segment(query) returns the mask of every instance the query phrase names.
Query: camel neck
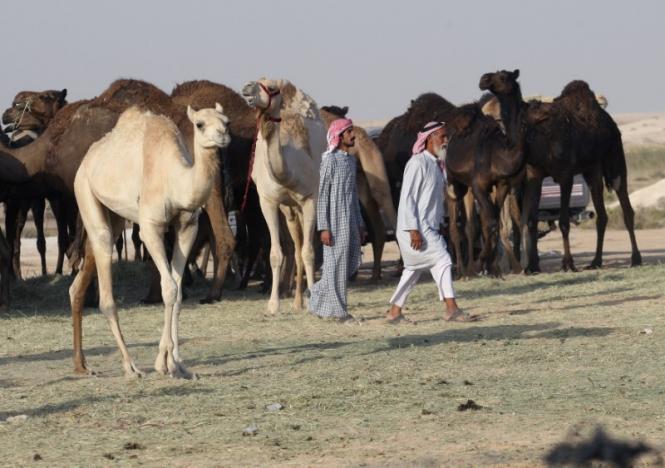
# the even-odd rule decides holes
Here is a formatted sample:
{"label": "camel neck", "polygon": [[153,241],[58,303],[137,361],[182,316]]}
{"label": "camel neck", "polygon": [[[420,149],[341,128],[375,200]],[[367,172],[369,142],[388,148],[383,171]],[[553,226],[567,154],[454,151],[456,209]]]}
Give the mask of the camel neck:
{"label": "camel neck", "polygon": [[191,188],[190,192],[190,200],[185,200],[183,204],[192,209],[202,206],[205,202],[211,189],[218,170],[218,164],[217,147],[206,148],[194,141],[194,148],[193,161],[191,166],[185,167],[183,177],[190,179]]}
{"label": "camel neck", "polygon": [[44,164],[48,147],[47,139],[43,136],[39,136],[34,142],[20,148],[10,148],[3,144],[0,144],[0,180],[9,183],[21,183],[25,182],[38,173],[44,171]]}
{"label": "camel neck", "polygon": [[513,93],[506,95],[498,95],[497,97],[500,103],[501,117],[505,127],[507,136],[512,144],[516,144],[520,138],[521,124],[521,120],[523,108],[523,103],[521,91],[518,84]]}

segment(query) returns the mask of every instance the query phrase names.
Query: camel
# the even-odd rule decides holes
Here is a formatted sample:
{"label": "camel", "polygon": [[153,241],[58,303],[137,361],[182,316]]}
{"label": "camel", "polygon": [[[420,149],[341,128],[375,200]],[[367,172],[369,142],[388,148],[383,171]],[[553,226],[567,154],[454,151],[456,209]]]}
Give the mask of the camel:
{"label": "camel", "polygon": [[398,205],[403,174],[405,166],[411,156],[411,150],[418,132],[428,121],[446,121],[455,106],[445,99],[435,93],[425,93],[412,100],[406,112],[388,122],[377,139],[376,143],[384,159],[389,182],[391,188],[394,206]]}
{"label": "camel", "polygon": [[[524,142],[526,131],[520,86],[517,82],[519,70],[511,72],[503,70],[495,73],[488,73],[482,76],[479,85],[480,89],[492,91],[501,101],[506,135],[492,118],[484,115],[477,104],[465,105],[452,112],[449,125],[449,142],[446,163],[447,174],[450,186],[448,190],[451,239],[454,244],[459,267],[461,255],[460,237],[457,221],[458,202],[471,190],[478,205],[482,230],[483,245],[477,262],[473,262],[472,249],[473,237],[467,234],[467,242],[470,247],[466,274],[477,272],[480,268],[485,268],[497,274],[494,258],[498,223],[496,206],[502,206],[513,179],[518,180],[525,165]],[[496,200],[493,204],[490,195],[493,187],[497,187]]]}
{"label": "camel", "polygon": [[[371,233],[374,262],[371,280],[377,280],[381,278],[381,260],[386,238],[386,227],[383,216],[388,223],[387,227],[394,232],[396,228],[396,211],[393,203],[384,160],[376,144],[370,139],[365,130],[359,127],[355,127],[354,132],[356,139],[355,145],[351,152],[359,161],[362,169],[358,174],[357,180],[359,200],[367,216],[368,229]],[[337,118],[345,117],[349,107],[342,108],[335,106],[324,106],[321,110],[321,115],[327,127]]]}
{"label": "camel", "polygon": [[[57,223],[58,231],[58,257],[56,265],[56,274],[63,274],[64,256],[74,231],[77,211],[73,197],[62,196],[50,190],[42,181],[35,180],[30,183],[18,186],[10,185],[3,195],[6,205],[6,214],[5,225],[13,263],[14,276],[21,279],[20,258],[21,234],[25,224],[28,211],[32,210],[33,218],[37,231],[37,248],[41,258],[42,275],[46,275],[46,269],[44,225],[45,197],[49,201]],[[10,147],[17,148],[31,143],[43,132],[53,119],[58,111],[67,104],[66,99],[67,89],[59,91],[50,90],[41,92],[25,91],[18,93],[14,99],[11,107],[3,113],[2,120],[12,132],[11,137],[5,144]]]}
{"label": "camel", "polygon": [[[490,190],[499,182],[516,176],[523,165],[522,151],[520,145],[524,132],[517,133],[511,138],[502,135],[500,127],[490,118],[483,116],[477,103],[456,107],[445,99],[433,93],[426,93],[414,100],[406,113],[390,121],[383,130],[377,141],[386,161],[394,196],[398,197],[404,165],[411,155],[411,148],[418,132],[427,121],[447,121],[450,138],[446,159],[447,173],[450,184],[448,191],[451,239],[455,249],[458,274],[469,274],[483,265],[493,270],[495,215],[489,195]],[[473,265],[473,231],[467,231],[469,255],[467,268],[463,266],[460,235],[457,225],[459,206],[463,199],[468,220],[473,212],[473,197],[467,194],[468,188],[473,188],[474,196],[482,198],[479,203],[484,224],[483,235],[485,240],[478,264]],[[472,229],[471,223],[467,222],[465,227]],[[511,78],[506,71],[505,80]]]}
{"label": "camel", "polygon": [[[193,143],[193,131],[186,114],[186,109],[176,106],[168,95],[151,84],[137,80],[122,79],[114,82],[101,94],[96,99],[79,101],[67,105],[60,110],[45,131],[30,145],[17,149],[0,146],[0,181],[12,183],[21,183],[26,182],[36,175],[43,175],[50,188],[61,193],[74,195],[74,178],[81,161],[91,145],[113,129],[120,114],[133,105],[138,105],[155,113],[167,116],[173,120],[179,128],[190,148]],[[73,309],[74,349],[74,367],[77,372],[87,372],[83,358],[82,345],[82,320],[83,304]],[[74,253],[80,256],[87,250],[84,236],[77,232],[77,238],[74,243]],[[211,191],[210,197],[216,196],[216,191]],[[155,268],[153,274],[159,273]]]}
{"label": "camel", "polygon": [[634,213],[628,196],[626,163],[620,131],[611,117],[601,106],[586,82],[577,79],[565,86],[560,96],[551,103],[530,102],[528,109],[529,116],[527,174],[525,185],[522,218],[527,259],[526,273],[540,272],[537,248],[537,210],[539,204],[542,180],[548,174],[561,186],[561,205],[559,225],[564,242],[563,271],[576,271],[569,245],[570,222],[568,207],[574,174],[582,173],[590,189],[596,215],[597,240],[595,255],[589,267],[594,269],[602,266],[603,241],[607,218],[603,197],[603,182],[609,190],[616,191],[624,216],[624,222],[628,231],[632,248],[631,266],[638,266],[642,261],[634,233]]}
{"label": "camel", "polygon": [[[171,96],[174,104],[185,107],[190,104],[193,108],[211,107],[218,101],[223,107],[230,120],[229,129],[231,136],[231,144],[222,152],[222,170],[220,174],[220,181],[213,190],[221,192],[215,199],[220,200],[224,199],[224,205],[213,209],[207,205],[211,228],[214,234],[210,249],[213,256],[213,279],[208,294],[201,302],[206,303],[221,300],[222,288],[230,260],[236,245],[236,241],[228,221],[227,212],[240,210],[247,180],[248,164],[256,131],[256,122],[254,112],[240,95],[224,85],[204,80],[197,80],[179,84],[173,89]],[[243,225],[253,229],[241,230],[240,241],[246,240],[250,245],[250,262],[253,264],[259,251],[259,238],[263,230],[255,226],[265,225],[261,215],[255,188],[249,186],[248,203],[240,217]],[[202,234],[198,242],[209,241],[208,237]]]}
{"label": "camel", "polygon": [[[70,288],[72,310],[82,307],[86,290],[96,269],[99,281],[100,297],[99,309],[107,319],[122,355],[125,374],[132,377],[141,375],[129,354],[120,329],[112,289],[111,267],[113,244],[123,228],[125,218],[141,226],[140,235],[161,276],[161,287],[165,310],[165,321],[155,366],[157,372],[175,377],[192,377],[182,364],[178,343],[178,322],[182,299],[182,277],[188,256],[197,231],[199,211],[211,194],[219,161],[216,149],[228,146],[230,139],[227,126],[228,120],[218,103],[215,108],[195,111],[188,107],[187,115],[194,128],[193,140],[194,154],[189,153],[184,137],[170,119],[133,107],[122,113],[112,131],[90,147],[76,174],[74,188],[82,219],[88,235],[84,265]],[[164,245],[164,233],[170,225],[176,230],[173,257],[169,266]]]}
{"label": "camel", "polygon": [[308,288],[312,287],[314,279],[314,261],[313,238],[316,227],[316,202],[318,194],[319,172],[321,157],[326,145],[325,128],[315,101],[286,80],[262,79],[245,84],[241,93],[250,106],[257,109],[257,133],[253,166],[251,176],[257,188],[261,209],[269,229],[271,242],[270,253],[270,262],[272,273],[272,288],[268,308],[270,315],[279,311],[279,272],[284,258],[280,244],[279,211],[284,214],[295,248],[296,272],[296,289],[294,297],[294,308],[299,309],[303,308],[302,287],[302,275],[304,266]]}

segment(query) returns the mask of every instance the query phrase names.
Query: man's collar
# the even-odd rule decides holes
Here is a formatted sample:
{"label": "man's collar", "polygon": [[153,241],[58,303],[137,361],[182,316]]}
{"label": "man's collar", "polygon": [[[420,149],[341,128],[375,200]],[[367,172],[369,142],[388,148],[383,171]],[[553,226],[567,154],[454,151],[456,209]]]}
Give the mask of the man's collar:
{"label": "man's collar", "polygon": [[434,160],[434,161],[438,161],[438,158],[427,150],[426,148],[423,152],[426,156],[428,156]]}

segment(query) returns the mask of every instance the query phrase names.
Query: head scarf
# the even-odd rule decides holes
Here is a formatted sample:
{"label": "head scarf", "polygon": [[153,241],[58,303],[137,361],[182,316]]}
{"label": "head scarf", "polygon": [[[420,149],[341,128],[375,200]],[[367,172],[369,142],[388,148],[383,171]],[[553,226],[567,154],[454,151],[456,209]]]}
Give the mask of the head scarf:
{"label": "head scarf", "polygon": [[417,139],[412,149],[412,154],[418,154],[425,150],[427,138],[433,133],[441,128],[445,127],[445,122],[437,122],[433,121],[426,124],[418,134]]}
{"label": "head scarf", "polygon": [[336,149],[339,145],[340,139],[341,134],[345,131],[353,126],[353,122],[349,119],[344,118],[340,118],[333,121],[330,125],[327,133],[327,137],[328,147],[327,151],[332,151]]}

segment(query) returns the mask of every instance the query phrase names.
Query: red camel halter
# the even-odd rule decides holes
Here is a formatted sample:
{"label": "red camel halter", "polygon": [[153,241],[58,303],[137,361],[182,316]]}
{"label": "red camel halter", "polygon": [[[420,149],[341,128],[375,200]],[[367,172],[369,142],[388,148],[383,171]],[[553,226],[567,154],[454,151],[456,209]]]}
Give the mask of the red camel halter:
{"label": "red camel halter", "polygon": [[[252,145],[247,178],[241,208],[241,212],[244,212],[247,204],[249,188],[252,180],[253,164],[254,164],[256,144],[258,137],[261,117],[269,111],[274,97],[280,94],[280,90],[278,89],[271,91],[263,84],[259,82],[258,84],[263,91],[268,95],[268,103],[265,109],[260,110],[257,116],[256,123],[256,134]],[[265,118],[269,121],[278,123],[281,122],[281,118],[276,118],[269,115]]]}

